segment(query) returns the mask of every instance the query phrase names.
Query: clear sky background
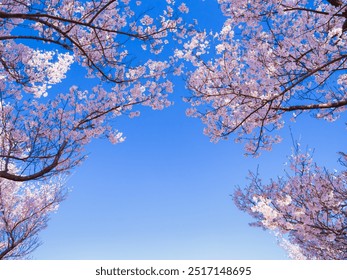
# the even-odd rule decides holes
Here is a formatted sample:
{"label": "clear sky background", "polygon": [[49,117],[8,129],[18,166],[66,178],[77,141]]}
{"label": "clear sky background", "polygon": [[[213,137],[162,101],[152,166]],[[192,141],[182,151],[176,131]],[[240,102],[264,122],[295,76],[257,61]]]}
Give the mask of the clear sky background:
{"label": "clear sky background", "polygon": [[[175,91],[171,98],[176,104],[162,111],[152,111],[145,108],[138,119],[121,118],[115,121],[115,126],[127,136],[124,143],[113,145],[106,140],[97,140],[87,146],[86,151],[89,155],[86,161],[74,170],[67,183],[72,190],[67,199],[52,218],[47,229],[39,235],[44,244],[32,254],[33,259],[287,259],[285,251],[278,246],[274,236],[258,228],[253,228],[248,225],[250,217],[236,208],[230,196],[236,186],[244,186],[247,182],[246,177],[249,169],[255,171],[258,166],[265,180],[283,174],[287,157],[291,152],[291,140],[289,127],[282,129],[281,134],[285,141],[273,147],[273,152],[264,152],[259,158],[245,157],[242,144],[235,144],[232,139],[214,144],[202,133],[203,126],[199,120],[185,117],[185,109],[189,106],[182,101],[182,97],[190,95],[184,86],[184,82],[178,79],[176,83]],[[290,123],[294,138],[303,144],[315,149],[314,157],[319,164],[339,169],[337,151],[345,151],[346,136],[345,117],[334,123],[316,120],[308,116],[301,116],[296,123]],[[218,30],[224,20],[215,0],[191,0],[186,2],[190,6],[192,16],[198,18],[202,27]],[[72,69],[67,84],[76,83],[77,69]],[[143,2],[155,6],[155,1],[144,0]]]}

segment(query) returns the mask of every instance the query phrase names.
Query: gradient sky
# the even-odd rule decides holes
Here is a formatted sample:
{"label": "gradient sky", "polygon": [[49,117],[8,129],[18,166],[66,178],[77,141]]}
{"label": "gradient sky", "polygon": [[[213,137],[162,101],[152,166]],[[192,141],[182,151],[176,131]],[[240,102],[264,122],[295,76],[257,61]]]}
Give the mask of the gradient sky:
{"label": "gradient sky", "polygon": [[[154,111],[144,108],[140,117],[135,119],[121,118],[115,121],[115,126],[127,136],[124,143],[113,145],[102,139],[95,141],[86,148],[89,157],[74,170],[66,185],[72,189],[67,199],[52,218],[47,229],[39,235],[44,244],[32,254],[33,259],[286,259],[286,253],[277,244],[273,235],[260,229],[249,227],[250,217],[235,207],[230,196],[236,186],[245,186],[248,170],[256,170],[257,166],[265,180],[283,174],[287,157],[291,152],[291,141],[289,125],[280,131],[285,141],[273,147],[273,152],[265,152],[259,158],[245,157],[242,144],[235,144],[232,139],[213,144],[202,133],[203,126],[199,120],[185,117],[185,109],[189,106],[182,101],[182,97],[189,95],[182,80],[177,79],[175,91],[171,98],[176,104],[163,111]],[[316,120],[307,115],[299,118],[297,123],[290,123],[294,138],[303,144],[315,149],[314,157],[319,164],[332,168],[339,168],[337,151],[345,150],[346,136],[345,117],[334,123]],[[218,30],[224,20],[215,0],[202,1],[188,0],[192,16],[198,18],[202,28]],[[77,78],[76,69],[69,72],[71,79],[66,80],[67,85]],[[144,0],[143,4],[147,1],[153,6],[155,1]]]}

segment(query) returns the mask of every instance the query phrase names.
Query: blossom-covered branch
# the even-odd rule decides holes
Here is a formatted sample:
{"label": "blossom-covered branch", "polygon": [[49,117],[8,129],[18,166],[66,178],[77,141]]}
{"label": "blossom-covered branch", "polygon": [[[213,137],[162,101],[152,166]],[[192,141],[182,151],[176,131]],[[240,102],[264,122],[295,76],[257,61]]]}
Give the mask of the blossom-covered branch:
{"label": "blossom-covered branch", "polygon": [[347,259],[347,172],[330,172],[314,163],[310,154],[297,151],[290,157],[290,170],[285,177],[280,177],[267,184],[263,183],[258,174],[250,173],[250,184],[244,189],[237,189],[234,194],[234,199],[238,207],[255,218],[256,222],[251,224],[275,232],[279,239],[280,244],[287,249],[291,257],[301,259]]}
{"label": "blossom-covered branch", "polygon": [[[167,0],[164,9],[155,14],[151,9],[148,14],[141,11],[141,1],[134,3],[126,0],[72,1],[41,0],[17,1],[3,0],[0,6],[0,94],[0,178],[16,181],[35,180],[67,171],[75,166],[84,158],[83,147],[95,137],[106,137],[113,143],[123,142],[124,138],[118,130],[111,126],[110,119],[124,115],[132,117],[140,115],[135,108],[139,104],[156,109],[162,109],[170,104],[166,96],[173,91],[173,85],[167,77],[168,73],[174,72],[173,60],[168,56],[162,59],[158,56],[171,42],[183,38],[187,30],[181,16],[189,11],[183,2],[176,6],[175,1]],[[72,65],[90,79],[88,88],[82,82],[67,78]],[[55,91],[53,86],[64,81],[70,90]],[[17,167],[15,175],[10,169],[11,164]]]}
{"label": "blossom-covered branch", "polygon": [[302,112],[311,111],[316,118],[322,118],[333,122],[347,108],[347,77],[346,73],[347,63],[346,32],[347,5],[341,1],[334,1],[335,5],[330,1],[247,1],[219,0],[220,7],[226,18],[223,28],[218,32],[201,32],[194,35],[190,42],[185,44],[183,49],[176,51],[176,57],[191,62],[195,69],[189,76],[187,84],[193,95],[186,99],[192,106],[186,113],[191,116],[198,117],[206,124],[205,132],[214,142],[234,134],[237,141],[245,140],[247,153],[258,154],[261,149],[271,149],[272,144],[281,141],[281,137],[273,132],[285,126],[283,115],[291,111],[295,119]]}
{"label": "blossom-covered branch", "polygon": [[41,244],[38,239],[38,233],[46,227],[50,214],[56,211],[60,203],[65,197],[65,192],[61,180],[56,178],[50,182],[34,184],[30,183],[20,183],[11,181],[6,179],[0,178],[0,260],[7,259],[23,259]]}

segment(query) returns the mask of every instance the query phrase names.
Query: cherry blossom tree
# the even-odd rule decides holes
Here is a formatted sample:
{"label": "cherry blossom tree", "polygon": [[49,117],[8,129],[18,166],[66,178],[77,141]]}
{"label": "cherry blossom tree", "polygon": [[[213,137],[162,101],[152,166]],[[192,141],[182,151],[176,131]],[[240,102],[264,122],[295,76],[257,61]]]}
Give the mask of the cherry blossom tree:
{"label": "cherry blossom tree", "polygon": [[[166,97],[173,91],[173,85],[167,77],[168,73],[179,74],[179,68],[175,71],[168,47],[172,41],[179,42],[187,32],[181,16],[189,11],[184,3],[177,4],[172,0],[161,2],[163,10],[156,13],[154,9],[142,8],[141,1],[117,0],[91,0],[81,1],[59,0],[2,0],[0,4],[0,259],[23,259],[40,245],[37,235],[46,225],[50,214],[55,211],[66,195],[60,178],[84,159],[83,149],[93,138],[106,137],[113,143],[123,142],[124,138],[112,123],[112,119],[123,116],[134,117],[140,115],[136,108],[141,105],[160,110],[171,104]],[[83,73],[88,83],[67,77],[72,66],[75,72]],[[159,57],[164,51],[166,56]]]}
{"label": "cherry blossom tree", "polygon": [[234,200],[239,209],[248,213],[257,221],[251,225],[275,232],[280,244],[288,251],[290,257],[297,259],[347,259],[347,172],[330,172],[314,163],[312,157],[309,153],[303,153],[296,149],[289,161],[290,169],[285,176],[264,184],[258,174],[251,173],[249,177],[250,184],[244,189],[238,188],[234,194]]}
{"label": "cherry blossom tree", "polygon": [[0,177],[0,260],[7,259],[21,259],[25,258],[35,249],[40,245],[38,238],[38,233],[46,227],[50,214],[57,210],[60,202],[65,198],[65,191],[63,187],[62,180],[57,178],[52,179],[48,182],[15,182]]}
{"label": "cherry blossom tree", "polygon": [[[175,72],[165,46],[173,40],[177,41],[184,37],[186,32],[181,15],[189,11],[185,3],[177,4],[172,0],[166,0],[162,13],[155,14],[151,9],[146,13],[141,10],[141,1],[117,0],[80,1],[58,0],[3,0],[0,5],[0,173],[1,178],[18,182],[46,178],[70,170],[84,158],[83,147],[94,138],[104,136],[114,143],[123,142],[124,136],[111,125],[110,119],[126,115],[133,117],[140,113],[134,108],[139,104],[160,110],[170,104],[166,96],[172,92],[173,85],[167,77],[168,72]],[[88,87],[84,87],[83,83],[66,78],[71,67],[84,71],[89,79]],[[64,81],[69,90],[54,90],[56,85]],[[17,166],[17,173],[11,172],[11,165]],[[166,56],[163,60],[158,55],[166,50]]]}
{"label": "cherry blossom tree", "polygon": [[[192,95],[186,99],[192,107],[187,110],[187,115],[200,118],[206,126],[204,132],[214,141],[234,136],[237,142],[244,141],[247,154],[259,155],[261,150],[270,150],[273,144],[282,141],[278,132],[289,119],[296,120],[300,114],[309,112],[316,118],[335,121],[347,107],[346,73],[347,5],[346,1],[327,1],[323,0],[307,1],[290,0],[276,1],[249,1],[217,0],[226,19],[221,31],[216,32],[198,31],[182,49],[176,49],[176,58],[190,62],[194,67],[194,71],[188,72],[187,85]],[[314,164],[310,156],[296,151],[291,159],[291,172],[264,185],[258,174],[250,173],[250,184],[244,190],[238,189],[234,195],[235,201],[239,208],[253,216],[256,220],[255,225],[275,232],[281,245],[286,248],[293,258],[324,259],[347,259],[347,222],[346,209],[347,205],[346,172],[330,172]]]}
{"label": "cherry blossom tree", "polygon": [[190,41],[184,44],[184,48],[176,50],[176,57],[191,62],[196,69],[189,74],[187,85],[192,93],[187,100],[191,105],[186,114],[200,118],[206,126],[204,133],[210,136],[213,141],[226,138],[232,133],[237,141],[245,141],[247,153],[256,155],[263,149],[270,150],[273,143],[281,142],[281,137],[274,132],[284,126],[285,120],[294,119],[303,112],[311,112],[314,117],[334,121],[346,108],[347,102],[346,91],[347,79],[346,70],[347,3],[343,1],[327,1],[323,0],[307,1],[284,0],[280,1],[249,1],[217,0],[226,19],[223,28],[218,32],[203,31],[195,34]]}

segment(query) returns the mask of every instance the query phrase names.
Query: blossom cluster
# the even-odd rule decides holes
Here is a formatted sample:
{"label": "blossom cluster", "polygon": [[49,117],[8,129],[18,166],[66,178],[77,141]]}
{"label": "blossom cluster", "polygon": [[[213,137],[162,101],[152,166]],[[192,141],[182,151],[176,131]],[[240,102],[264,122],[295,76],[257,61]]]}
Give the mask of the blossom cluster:
{"label": "blossom cluster", "polygon": [[[45,182],[27,183],[16,182],[0,178],[0,260],[5,259],[23,259],[33,250],[38,246],[37,237],[38,232],[46,227],[49,215],[57,211],[59,204],[65,197],[65,192],[63,186],[63,180],[58,178],[53,178],[49,181]],[[11,166],[12,171],[15,172],[15,167]]]}
{"label": "blossom cluster", "polygon": [[[162,11],[145,14],[141,11],[141,1],[133,2],[125,0],[115,0],[81,1],[30,0],[23,2],[3,0],[0,6],[0,19],[2,26],[0,33],[0,90],[1,94],[0,107],[0,156],[2,160],[0,164],[0,177],[18,181],[35,179],[70,169],[83,159],[83,147],[94,138],[104,136],[114,143],[121,143],[126,138],[116,128],[112,127],[110,120],[123,115],[134,117],[139,115],[138,104],[159,110],[169,106],[168,94],[172,93],[173,85],[167,75],[173,71],[173,59],[168,56],[163,58],[158,55],[174,40],[182,39],[186,33],[186,28],[181,16],[189,11],[185,4],[167,0]],[[72,67],[86,73],[85,77],[90,79],[87,87],[75,80],[66,78]],[[14,174],[6,167],[10,164],[15,165],[19,170],[18,174]],[[71,89],[61,93],[55,85],[64,82],[63,88]]]}
{"label": "blossom cluster", "polygon": [[332,121],[339,117],[340,113],[346,110],[347,96],[345,75],[347,50],[346,45],[346,33],[342,29],[346,19],[340,7],[335,7],[326,1],[317,0],[313,1],[253,1],[219,0],[220,7],[226,19],[221,31],[209,33],[205,31],[197,33],[185,44],[184,48],[176,51],[176,57],[182,60],[191,62],[195,69],[189,73],[187,84],[192,94],[187,100],[191,105],[187,112],[188,116],[199,117],[206,126],[204,132],[214,141],[227,138],[232,133],[237,141],[246,141],[246,153],[257,154],[262,149],[270,150],[273,143],[278,143],[282,139],[274,132],[285,125],[283,115],[290,112],[296,115],[304,111],[314,111],[315,117]]}
{"label": "blossom cluster", "polygon": [[290,170],[285,177],[280,177],[276,180],[272,180],[269,184],[263,184],[258,174],[250,174],[250,183],[244,190],[238,189],[234,195],[234,200],[239,208],[253,216],[257,221],[251,224],[274,232],[278,238],[281,246],[288,250],[289,255],[293,258],[302,259],[347,259],[346,243],[347,239],[347,171],[336,172],[330,172],[316,165],[312,160],[311,154],[297,152],[290,157]]}

